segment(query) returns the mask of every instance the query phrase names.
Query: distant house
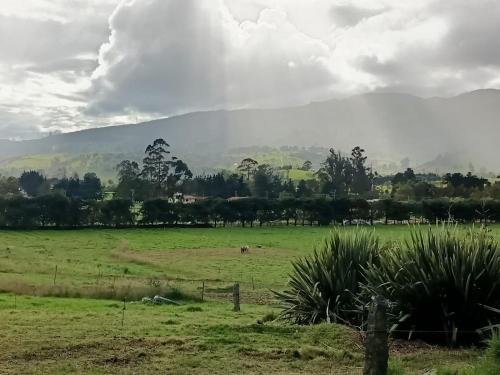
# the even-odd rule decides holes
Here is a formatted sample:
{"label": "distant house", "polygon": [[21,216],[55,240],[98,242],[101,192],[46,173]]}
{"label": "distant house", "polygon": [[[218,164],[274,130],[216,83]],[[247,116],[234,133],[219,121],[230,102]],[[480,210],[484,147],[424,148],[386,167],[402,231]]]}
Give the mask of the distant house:
{"label": "distant house", "polygon": [[235,197],[231,197],[227,198],[227,201],[235,201],[244,199],[248,199],[250,197],[246,197],[234,196]]}
{"label": "distant house", "polygon": [[181,199],[181,202],[185,204],[190,204],[201,201],[207,200],[208,198],[204,196],[187,195],[183,195]]}

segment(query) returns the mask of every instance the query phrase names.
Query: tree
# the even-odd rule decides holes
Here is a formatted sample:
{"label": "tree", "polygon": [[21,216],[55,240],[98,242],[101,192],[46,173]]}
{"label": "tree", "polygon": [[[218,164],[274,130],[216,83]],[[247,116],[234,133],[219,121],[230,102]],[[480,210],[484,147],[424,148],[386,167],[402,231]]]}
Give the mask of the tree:
{"label": "tree", "polygon": [[278,209],[280,209],[282,218],[286,221],[286,225],[289,225],[290,220],[293,220],[295,226],[297,225],[298,215],[299,217],[300,202],[295,199],[286,198],[280,201]]}
{"label": "tree", "polygon": [[324,162],[322,163],[320,168],[317,173],[322,185],[322,191],[335,197],[347,196],[352,178],[352,167],[349,159],[345,157],[340,153],[331,148],[330,153]]}
{"label": "tree", "polygon": [[313,194],[313,190],[308,183],[308,181],[304,180],[300,180],[297,186],[296,193],[296,197],[301,198],[311,197]]}
{"label": "tree", "polygon": [[68,222],[68,218],[69,200],[65,196],[58,194],[50,194],[37,197],[35,202],[38,204],[40,211],[40,222],[42,226],[50,225],[52,224],[58,227]]}
{"label": "tree", "polygon": [[237,220],[238,216],[236,212],[233,208],[234,208],[234,203],[226,200],[218,199],[215,203],[213,207],[213,215],[222,220],[224,228],[227,223],[233,223]]}
{"label": "tree", "polygon": [[250,158],[246,158],[241,161],[241,162],[237,168],[238,171],[244,174],[246,174],[247,180],[250,180],[251,175],[256,171],[258,164],[258,162]]}
{"label": "tree", "polygon": [[280,218],[280,213],[281,211],[279,205],[274,203],[273,201],[265,200],[257,200],[256,203],[256,209],[257,207],[256,215],[260,228],[265,223],[269,223]]}
{"label": "tree", "polygon": [[440,196],[469,198],[470,197],[483,198],[487,196],[487,189],[485,193],[485,189],[489,188],[491,184],[487,179],[476,176],[470,172],[466,175],[459,173],[448,173],[442,177],[445,187],[440,189]]}
{"label": "tree", "polygon": [[312,168],[312,162],[308,160],[306,160],[303,164],[301,168],[301,170],[306,171],[310,171]]}
{"label": "tree", "polygon": [[143,165],[142,176],[150,180],[156,187],[158,194],[162,191],[164,183],[167,179],[171,165],[171,161],[167,159],[170,152],[168,149],[171,146],[164,140],[160,138],[154,141],[153,144],[147,146],[145,153],[147,155],[143,160]]}
{"label": "tree", "polygon": [[53,190],[62,192],[69,198],[89,200],[95,200],[102,199],[102,185],[100,180],[95,173],[86,173],[82,181],[76,174],[70,178],[63,178],[53,185]]}
{"label": "tree", "polygon": [[486,187],[490,185],[489,181],[486,179],[478,177],[474,175],[469,171],[465,176],[460,173],[452,173],[454,174],[447,173],[444,177],[444,182],[449,186],[456,188],[462,187],[466,189],[471,189],[476,188],[482,190]]}
{"label": "tree", "polygon": [[392,182],[393,186],[398,184],[405,183],[412,181],[416,181],[416,176],[414,172],[411,168],[407,168],[403,173],[400,172],[394,175],[391,182]]}
{"label": "tree", "polygon": [[121,225],[132,224],[134,220],[134,217],[131,211],[132,206],[132,202],[130,200],[122,199],[115,199],[103,202],[100,210],[100,219],[103,224],[108,225],[120,226]]}
{"label": "tree", "polygon": [[143,201],[149,199],[152,195],[152,184],[147,180],[141,178],[141,172],[138,163],[134,161],[124,160],[116,166],[118,173],[118,184],[116,188],[116,195],[120,198]]}
{"label": "tree", "polygon": [[227,176],[223,173],[218,173],[214,175],[202,176],[198,176],[191,180],[185,181],[182,187],[183,194],[192,194],[204,196],[226,198],[233,196],[246,196],[250,195],[248,187],[244,180],[244,177],[240,175],[234,174]]}
{"label": "tree", "polygon": [[136,178],[138,178],[141,172],[138,163],[134,161],[126,160],[124,160],[118,164],[116,168],[118,172],[118,174],[119,182]]}
{"label": "tree", "polygon": [[95,173],[85,173],[83,180],[80,185],[80,197],[83,199],[90,199],[97,200],[102,198],[102,185],[100,180]]}
{"label": "tree", "polygon": [[179,184],[180,183],[193,177],[192,173],[188,167],[186,163],[179,159],[173,157],[170,164],[171,168],[167,177],[167,191],[171,196],[176,191]]}
{"label": "tree", "polygon": [[43,175],[36,171],[30,170],[32,171],[27,171],[23,172],[19,180],[20,186],[25,193],[30,196],[33,197],[38,195],[40,189],[44,183],[46,179]]}
{"label": "tree", "polygon": [[269,198],[273,199],[278,197],[282,186],[281,179],[278,175],[274,174],[274,171],[272,167],[266,164],[258,166],[256,171],[254,175],[254,182],[253,186],[254,190],[254,196],[262,198]]}
{"label": "tree", "polygon": [[425,198],[432,198],[434,194],[434,186],[424,181],[420,181],[415,183],[413,187],[415,199],[419,201]]}
{"label": "tree", "polygon": [[253,227],[253,223],[256,219],[257,207],[256,200],[251,198],[242,199],[229,202],[229,207],[234,213],[235,219],[240,221],[243,227],[247,224],[251,224],[249,225]]}
{"label": "tree", "polygon": [[166,190],[167,194],[173,195],[179,182],[185,179],[190,179],[192,174],[186,163],[174,156],[170,158],[169,144],[164,140],[160,138],[154,141],[153,144],[147,146],[145,152],[146,156],[143,160],[143,168],[140,176],[150,181],[155,187],[155,195],[159,196]]}
{"label": "tree", "polygon": [[384,217],[385,224],[388,224],[389,220],[400,221],[410,220],[410,213],[408,205],[391,199],[386,199],[375,202],[374,207],[377,212],[378,212],[378,216]]}
{"label": "tree", "polygon": [[7,226],[14,228],[32,228],[39,224],[40,212],[40,207],[34,199],[27,199],[20,196],[5,200],[4,215],[4,221]]}
{"label": "tree", "polygon": [[18,179],[14,177],[10,177],[0,176],[0,196],[4,196],[15,195],[19,194],[19,184]]}
{"label": "tree", "polygon": [[290,179],[288,179],[282,183],[281,186],[281,190],[280,197],[294,197],[296,193],[296,188],[294,182]]}
{"label": "tree", "polygon": [[144,202],[141,212],[142,212],[142,222],[152,224],[160,223],[163,224],[172,224],[178,220],[178,213],[176,209],[176,205],[174,203],[170,203],[164,199],[157,199]]}
{"label": "tree", "polygon": [[352,168],[352,177],[351,192],[358,194],[361,194],[369,192],[371,188],[371,182],[372,178],[371,174],[371,170],[365,166],[367,158],[364,154],[365,150],[357,146],[352,151],[350,159]]}
{"label": "tree", "polygon": [[393,187],[391,197],[394,199],[398,201],[406,201],[414,200],[416,199],[415,195],[414,184],[410,183],[400,183]]}

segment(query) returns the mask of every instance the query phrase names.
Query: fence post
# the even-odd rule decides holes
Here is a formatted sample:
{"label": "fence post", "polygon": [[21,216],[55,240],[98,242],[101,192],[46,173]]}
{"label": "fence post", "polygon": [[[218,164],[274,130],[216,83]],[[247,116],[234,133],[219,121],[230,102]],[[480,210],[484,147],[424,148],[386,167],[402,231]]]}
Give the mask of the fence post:
{"label": "fence post", "polygon": [[56,264],[55,269],[53,281],[53,285],[55,286],[56,285],[56,281],[57,277],[58,266]]}
{"label": "fence post", "polygon": [[367,324],[367,333],[365,345],[365,361],[363,375],[386,375],[388,368],[388,359],[389,355],[388,346],[388,337],[386,317],[387,309],[387,303],[383,297],[377,295],[373,300],[369,313]]}
{"label": "fence post", "polygon": [[201,299],[202,303],[204,301],[205,287],[205,280],[204,282],[203,280],[202,285]]}
{"label": "fence post", "polygon": [[122,313],[121,322],[121,326],[123,330],[124,323],[124,321],[126,306],[126,302],[124,298],[123,302]]}
{"label": "fence post", "polygon": [[232,309],[236,312],[239,312],[240,310],[240,287],[239,283],[235,283],[233,289],[233,295],[234,309]]}

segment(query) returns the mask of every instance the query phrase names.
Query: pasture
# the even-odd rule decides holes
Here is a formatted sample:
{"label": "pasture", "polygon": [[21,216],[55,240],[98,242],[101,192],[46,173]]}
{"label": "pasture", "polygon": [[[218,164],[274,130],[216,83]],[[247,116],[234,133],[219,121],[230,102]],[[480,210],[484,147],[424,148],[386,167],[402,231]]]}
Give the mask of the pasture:
{"label": "pasture", "polygon": [[[0,231],[0,334],[2,338],[0,349],[0,373],[140,373],[145,372],[215,374],[238,373],[309,373],[313,372],[361,374],[363,354],[362,341],[357,333],[342,326],[330,325],[300,327],[270,320],[280,311],[274,306],[271,290],[280,290],[285,287],[292,260],[310,253],[328,234],[331,228],[313,227],[292,227],[236,228],[209,229],[146,229],[53,231]],[[423,343],[410,344],[393,342],[391,364],[394,373],[420,374],[433,369],[445,368],[460,369],[470,367],[481,353],[477,350],[455,350],[432,347]],[[374,229],[385,243],[404,238],[408,233],[407,226],[381,226]],[[180,301],[182,306],[153,306],[133,302],[156,294],[163,294]],[[242,311],[234,314],[230,300],[233,282],[240,282],[242,294]],[[244,245],[250,246],[250,253],[241,254],[239,248]],[[500,227],[493,226],[494,235],[500,236]]]}

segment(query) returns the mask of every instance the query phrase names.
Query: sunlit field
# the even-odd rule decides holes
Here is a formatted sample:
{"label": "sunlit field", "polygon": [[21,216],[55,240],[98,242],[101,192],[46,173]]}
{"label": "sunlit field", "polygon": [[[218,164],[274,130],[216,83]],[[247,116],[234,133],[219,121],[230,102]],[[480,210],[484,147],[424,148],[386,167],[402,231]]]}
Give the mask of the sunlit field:
{"label": "sunlit field", "polygon": [[[66,373],[71,371],[98,373],[133,373],[144,372],[183,373],[193,370],[197,373],[306,373],[315,372],[361,374],[364,348],[358,333],[345,327],[333,325],[298,327],[273,320],[279,312],[270,290],[283,290],[292,260],[310,253],[330,232],[332,228],[304,227],[266,227],[260,228],[89,230],[69,231],[0,231],[0,329],[3,343],[0,350],[1,373]],[[394,342],[392,346],[391,365],[394,369],[418,374],[435,367],[468,368],[481,352],[475,350],[456,350],[440,349],[422,344]],[[373,229],[387,245],[408,235],[408,226],[381,226]],[[181,306],[158,306],[139,303],[143,296],[166,295],[179,302]],[[232,312],[231,295],[234,282],[241,283],[242,312]],[[250,246],[250,253],[241,254],[239,248],[244,245]],[[494,226],[491,232],[500,237],[500,227]]]}
{"label": "sunlit field", "polygon": [[[33,294],[89,292],[122,287],[142,289],[152,284],[179,289],[183,292],[196,293],[204,281],[209,295],[212,287],[216,289],[229,286],[236,281],[242,285],[242,292],[262,296],[267,296],[270,289],[279,290],[285,286],[292,259],[308,254],[324,240],[332,229],[327,227],[305,227],[222,228],[91,230],[63,231],[0,231],[0,288],[5,291]],[[408,226],[378,226],[373,229],[387,245],[408,235]],[[240,246],[248,245],[251,249],[248,254],[240,254]],[[500,226],[492,230],[500,236]]]}

